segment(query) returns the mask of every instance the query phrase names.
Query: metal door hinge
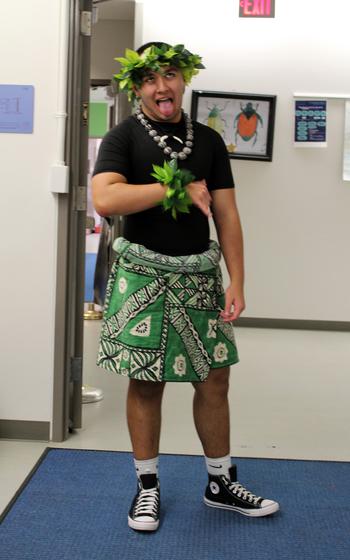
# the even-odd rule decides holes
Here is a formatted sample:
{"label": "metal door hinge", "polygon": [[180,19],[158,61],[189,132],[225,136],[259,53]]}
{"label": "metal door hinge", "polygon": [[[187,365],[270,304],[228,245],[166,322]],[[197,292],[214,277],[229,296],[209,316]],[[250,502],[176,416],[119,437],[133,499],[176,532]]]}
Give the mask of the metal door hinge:
{"label": "metal door hinge", "polygon": [[90,11],[83,11],[81,12],[80,25],[80,31],[82,35],[87,36],[91,36],[92,22],[92,12]]}
{"label": "metal door hinge", "polygon": [[82,105],[82,126],[88,126],[89,112],[89,102],[83,102]]}
{"label": "metal door hinge", "polygon": [[87,209],[87,188],[84,186],[78,186],[74,187],[74,210],[79,211],[86,211]]}
{"label": "metal door hinge", "polygon": [[82,357],[72,357],[71,360],[70,377],[70,381],[73,382],[81,382],[82,380],[82,369],[83,361]]}

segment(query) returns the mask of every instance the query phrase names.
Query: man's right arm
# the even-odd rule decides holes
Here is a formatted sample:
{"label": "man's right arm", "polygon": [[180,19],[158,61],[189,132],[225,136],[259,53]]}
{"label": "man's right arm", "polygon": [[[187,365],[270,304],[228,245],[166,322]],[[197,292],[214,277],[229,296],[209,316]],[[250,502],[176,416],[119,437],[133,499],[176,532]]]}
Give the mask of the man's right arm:
{"label": "man's right arm", "polygon": [[95,175],[92,180],[92,191],[94,207],[100,216],[122,215],[126,215],[135,213],[152,208],[162,201],[165,196],[166,188],[159,183],[155,183],[138,185],[132,185],[127,183],[127,179],[122,175],[114,172],[103,172]]}
{"label": "man's right arm", "polygon": [[[103,172],[95,175],[92,180],[92,190],[94,207],[100,216],[123,215],[127,215],[143,211],[153,207],[163,200],[166,194],[166,186],[156,183],[137,185],[128,184],[126,178],[121,174],[110,172]],[[188,193],[194,205],[198,207],[208,218],[211,214],[210,209],[211,198],[204,181],[195,181],[186,187]]]}

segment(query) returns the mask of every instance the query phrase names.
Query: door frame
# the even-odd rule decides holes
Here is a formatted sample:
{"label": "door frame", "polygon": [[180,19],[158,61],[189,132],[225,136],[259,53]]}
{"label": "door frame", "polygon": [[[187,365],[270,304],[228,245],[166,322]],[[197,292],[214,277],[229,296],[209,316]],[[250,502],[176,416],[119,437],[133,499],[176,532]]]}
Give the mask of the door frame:
{"label": "door frame", "polygon": [[72,0],[69,4],[67,111],[68,115],[66,133],[65,161],[69,169],[69,192],[65,194],[58,194],[57,249],[55,323],[54,362],[53,405],[51,441],[63,442],[73,430],[82,426],[82,374],[83,358],[85,267],[85,243],[88,155],[88,106],[89,102],[92,0]]}

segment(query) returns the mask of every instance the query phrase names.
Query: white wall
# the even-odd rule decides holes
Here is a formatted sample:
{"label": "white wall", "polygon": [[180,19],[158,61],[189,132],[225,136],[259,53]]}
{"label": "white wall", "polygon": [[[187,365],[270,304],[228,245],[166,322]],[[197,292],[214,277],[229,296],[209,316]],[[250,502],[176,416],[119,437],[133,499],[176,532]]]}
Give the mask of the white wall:
{"label": "white wall", "polygon": [[[350,236],[350,184],[342,182],[342,169],[344,102],[337,100],[328,101],[328,148],[301,150],[293,147],[293,92],[350,92],[348,25],[350,10],[348,0],[338,0],[334,9],[327,1],[281,0],[276,2],[276,19],[242,19],[238,17],[239,0],[216,0],[215,5],[188,0],[177,0],[176,7],[168,0],[143,0],[136,11],[137,46],[151,40],[162,40],[172,43],[184,43],[191,51],[201,54],[206,68],[192,81],[191,89],[274,94],[278,95],[273,162],[231,160],[237,187],[237,195],[245,236],[247,317],[350,321],[350,300],[348,293],[350,282],[349,240]],[[190,110],[190,90],[183,103],[186,110]]]}
{"label": "white wall", "polygon": [[[182,0],[177,1],[176,8],[167,0],[153,0],[144,4],[142,25],[136,23],[141,42],[155,39],[186,43],[192,51],[202,53],[207,69],[193,81],[193,89],[233,90],[278,94],[278,103],[273,164],[233,160],[233,165],[246,242],[248,316],[349,320],[350,299],[348,293],[350,264],[348,256],[350,185],[341,181],[343,109],[339,101],[329,102],[329,147],[325,150],[295,150],[292,145],[292,94],[294,90],[350,91],[348,64],[350,47],[347,41],[347,16],[336,20],[327,2],[310,3],[296,0],[292,3],[278,2],[276,20],[243,21],[238,19],[238,1],[216,0],[215,7]],[[50,421],[52,412],[56,233],[57,227],[56,198],[49,190],[49,172],[55,159],[59,5],[59,0],[18,0],[3,4],[0,25],[0,50],[7,55],[1,57],[1,81],[5,84],[32,84],[35,88],[34,134],[0,134],[2,219],[1,254],[0,374],[1,378],[0,419]],[[338,0],[337,6],[350,11],[345,0]],[[185,105],[188,110],[190,101],[188,94]]]}
{"label": "white wall", "polygon": [[120,64],[113,59],[116,57],[124,56],[125,47],[132,48],[134,40],[134,22],[127,20],[123,21],[119,20],[104,20],[100,19],[93,27],[91,50],[91,79],[111,79],[113,75],[119,72]]}
{"label": "white wall", "polygon": [[0,419],[51,421],[53,370],[56,226],[56,198],[49,190],[49,173],[55,157],[56,124],[55,119],[57,88],[59,0],[17,0],[2,3],[0,26],[1,80],[2,84],[27,84],[35,86],[34,134],[0,134],[1,172],[1,300],[0,329],[1,335],[0,368],[1,382]]}

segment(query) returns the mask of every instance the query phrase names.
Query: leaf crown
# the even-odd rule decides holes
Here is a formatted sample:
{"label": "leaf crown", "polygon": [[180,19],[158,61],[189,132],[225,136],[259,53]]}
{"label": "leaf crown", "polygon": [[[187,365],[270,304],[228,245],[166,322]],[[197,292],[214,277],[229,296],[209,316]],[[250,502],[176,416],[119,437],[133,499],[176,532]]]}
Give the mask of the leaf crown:
{"label": "leaf crown", "polygon": [[201,62],[201,57],[188,51],[182,44],[172,46],[165,44],[158,46],[152,44],[141,53],[135,51],[130,49],[126,49],[124,57],[115,58],[121,65],[120,72],[112,77],[119,82],[120,91],[127,91],[129,100],[134,100],[135,96],[133,88],[141,86],[143,77],[148,70],[159,72],[162,66],[174,66],[180,69],[184,79],[185,84],[188,85],[194,76],[199,73],[199,70],[205,68]]}

